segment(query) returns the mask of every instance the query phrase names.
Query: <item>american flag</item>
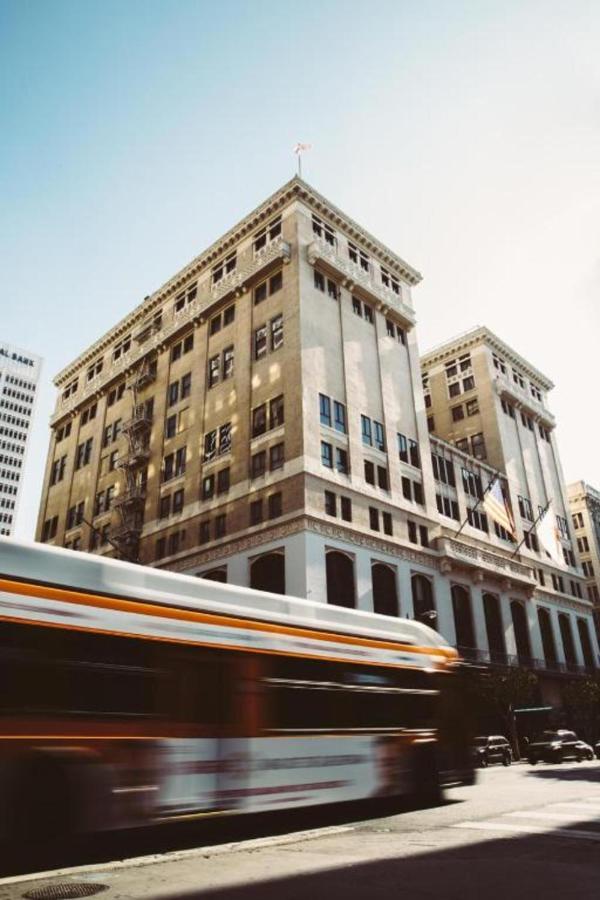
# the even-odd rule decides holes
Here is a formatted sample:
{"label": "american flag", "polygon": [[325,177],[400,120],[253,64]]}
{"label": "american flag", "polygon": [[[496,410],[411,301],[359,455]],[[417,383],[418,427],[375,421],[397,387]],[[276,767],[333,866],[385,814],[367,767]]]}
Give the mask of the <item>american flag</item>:
{"label": "american flag", "polygon": [[302,153],[312,149],[312,144],[306,143],[299,143],[301,142],[295,144],[293,151],[296,155],[300,155]]}
{"label": "american flag", "polygon": [[483,506],[492,519],[500,525],[508,532],[515,536],[515,525],[510,506],[500,479],[496,477],[491,486],[486,493],[483,502]]}

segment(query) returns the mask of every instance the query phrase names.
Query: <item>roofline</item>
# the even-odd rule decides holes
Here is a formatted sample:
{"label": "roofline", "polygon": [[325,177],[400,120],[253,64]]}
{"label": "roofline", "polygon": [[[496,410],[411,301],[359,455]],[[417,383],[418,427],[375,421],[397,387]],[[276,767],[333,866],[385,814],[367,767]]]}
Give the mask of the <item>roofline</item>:
{"label": "roofline", "polygon": [[476,326],[475,328],[464,332],[434,347],[422,354],[420,359],[421,367],[428,366],[435,362],[443,360],[447,355],[465,350],[481,342],[498,351],[511,362],[517,365],[527,374],[534,379],[547,391],[551,390],[555,385],[552,381],[488,328],[484,326]]}
{"label": "roofline", "polygon": [[337,223],[366,247],[379,255],[392,270],[411,285],[416,285],[423,279],[421,274],[298,176],[294,177],[272,194],[262,203],[170,278],[159,288],[146,298],[101,337],[58,373],[53,380],[56,387],[60,388],[67,382],[87,363],[91,361],[115,340],[140,324],[171,294],[185,286],[186,282],[214,263],[242,238],[279,210],[298,199],[302,200],[317,211],[327,213],[329,219]]}
{"label": "roofline", "polygon": [[583,480],[570,483],[566,487],[568,499],[573,499],[574,495],[578,494],[591,497],[595,501],[600,502],[600,491]]}

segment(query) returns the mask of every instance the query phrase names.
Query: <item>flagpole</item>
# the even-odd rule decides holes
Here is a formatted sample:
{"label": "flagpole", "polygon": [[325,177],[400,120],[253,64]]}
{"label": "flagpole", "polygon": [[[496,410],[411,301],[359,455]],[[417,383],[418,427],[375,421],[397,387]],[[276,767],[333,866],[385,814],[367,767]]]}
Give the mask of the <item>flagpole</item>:
{"label": "flagpole", "polygon": [[[495,473],[483,492],[480,498],[478,498],[477,502],[470,512],[474,512],[479,506],[483,500],[485,496],[491,489],[499,477],[499,472],[495,472]],[[467,523],[469,519],[468,514],[467,516],[454,536],[455,538],[459,536]]]}
{"label": "flagpole", "polygon": [[551,500],[550,502],[549,500],[546,506],[538,515],[536,519],[524,535],[509,559],[513,559],[514,558],[525,541],[525,534],[530,534],[544,515],[545,515],[549,508]]}

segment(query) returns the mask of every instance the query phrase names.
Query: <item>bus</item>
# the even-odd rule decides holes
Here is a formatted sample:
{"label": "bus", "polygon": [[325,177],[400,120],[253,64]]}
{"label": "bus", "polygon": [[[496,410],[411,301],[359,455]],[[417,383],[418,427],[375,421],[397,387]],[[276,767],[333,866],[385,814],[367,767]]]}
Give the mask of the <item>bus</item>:
{"label": "bus", "polygon": [[48,836],[86,834],[225,814],[287,809],[417,793],[435,796],[444,782],[469,782],[472,770],[457,677],[458,655],[437,632],[415,621],[378,615],[250,589],[64,549],[0,538],[0,841],[44,839]]}

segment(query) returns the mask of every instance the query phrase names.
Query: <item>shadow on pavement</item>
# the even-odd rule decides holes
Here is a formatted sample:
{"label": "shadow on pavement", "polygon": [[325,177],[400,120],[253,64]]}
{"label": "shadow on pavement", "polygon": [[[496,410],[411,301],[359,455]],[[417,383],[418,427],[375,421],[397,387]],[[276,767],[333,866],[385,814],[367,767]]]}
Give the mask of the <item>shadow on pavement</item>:
{"label": "shadow on pavement", "polygon": [[[434,900],[528,900],[539,897],[550,900],[597,900],[599,893],[598,880],[600,873],[600,842],[585,838],[565,837],[561,832],[593,831],[597,820],[581,822],[543,834],[482,840],[462,846],[433,852],[416,851],[414,855],[383,859],[372,862],[335,866],[335,856],[330,868],[317,872],[265,879],[260,871],[249,885],[204,889],[168,894],[169,900],[322,900]],[[405,851],[402,834],[398,834],[399,853]],[[600,830],[593,832],[600,839]]]}
{"label": "shadow on pavement", "polygon": [[583,764],[576,767],[563,768],[559,766],[531,767],[527,774],[538,778],[545,779],[567,781],[588,781],[594,783],[600,783],[600,767],[590,768]]}

